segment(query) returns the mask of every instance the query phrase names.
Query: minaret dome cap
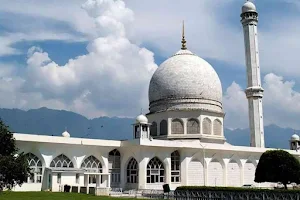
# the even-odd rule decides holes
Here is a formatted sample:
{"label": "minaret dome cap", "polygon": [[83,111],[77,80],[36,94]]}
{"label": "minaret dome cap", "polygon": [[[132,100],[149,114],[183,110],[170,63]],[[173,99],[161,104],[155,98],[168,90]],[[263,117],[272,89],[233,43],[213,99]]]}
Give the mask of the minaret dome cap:
{"label": "minaret dome cap", "polygon": [[136,123],[143,124],[147,124],[148,122],[148,120],[146,116],[141,114],[142,115],[137,116],[136,121]]}
{"label": "minaret dome cap", "polygon": [[297,134],[293,134],[291,138],[292,141],[299,141],[300,139],[298,135]]}
{"label": "minaret dome cap", "polygon": [[242,6],[242,13],[251,12],[256,12],[256,7],[252,2],[248,1]]}
{"label": "minaret dome cap", "polygon": [[62,134],[63,137],[70,137],[70,133],[68,131],[64,131]]}

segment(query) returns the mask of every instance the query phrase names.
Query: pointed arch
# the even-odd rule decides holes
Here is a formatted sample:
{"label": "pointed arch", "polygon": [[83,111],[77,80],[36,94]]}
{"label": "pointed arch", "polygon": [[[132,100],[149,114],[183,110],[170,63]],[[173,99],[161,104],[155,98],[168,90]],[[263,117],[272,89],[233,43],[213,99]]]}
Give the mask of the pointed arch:
{"label": "pointed arch", "polygon": [[127,165],[127,183],[138,183],[138,169],[139,171],[138,163],[135,158],[132,157],[129,161]]}
{"label": "pointed arch", "polygon": [[213,158],[208,165],[208,185],[211,186],[223,186],[224,184],[223,178],[224,176],[224,163],[220,162],[219,159],[215,158]]}
{"label": "pointed arch", "polygon": [[171,153],[171,182],[180,182],[180,167],[181,163],[180,154],[178,150],[177,150]]}
{"label": "pointed arch", "polygon": [[228,164],[227,165],[227,186],[238,187],[242,186],[241,185],[241,161],[240,163],[239,159],[231,158]]}
{"label": "pointed arch", "polygon": [[248,159],[245,164],[244,167],[244,179],[243,184],[248,184],[250,185],[255,184],[254,180],[255,176],[255,172],[256,168],[255,164],[252,160]]}
{"label": "pointed arch", "polygon": [[204,166],[201,160],[203,159],[199,159],[195,157],[193,158],[192,158],[188,165],[188,185],[193,185],[197,186],[204,185]]}
{"label": "pointed arch", "polygon": [[52,160],[50,164],[50,167],[61,168],[72,168],[74,167],[73,163],[68,157],[63,154],[61,154],[59,155]]}
{"label": "pointed arch", "polygon": [[222,134],[222,123],[219,119],[215,119],[213,123],[213,134],[216,135],[221,136]]}
{"label": "pointed arch", "polygon": [[212,130],[211,125],[211,120],[207,117],[203,119],[202,124],[202,133],[204,134],[211,135],[212,133],[210,132],[212,132],[211,128]]}
{"label": "pointed arch", "polygon": [[118,186],[120,182],[121,164],[121,156],[120,152],[116,149],[115,149],[111,151],[110,150],[108,158],[109,166],[109,171],[111,174],[111,182],[112,186]]}
{"label": "pointed arch", "polygon": [[187,134],[200,134],[200,128],[199,121],[196,119],[192,118],[188,120],[187,125]]}
{"label": "pointed arch", "polygon": [[42,161],[34,154],[30,152],[30,153],[25,154],[25,156],[27,159],[28,165],[32,174],[29,175],[26,181],[28,183],[41,183],[42,181],[43,170]]}
{"label": "pointed arch", "polygon": [[101,173],[102,173],[102,165],[100,161],[95,157],[92,155],[88,156],[90,157],[85,158],[81,165],[81,168],[88,172]]}
{"label": "pointed arch", "polygon": [[173,119],[171,125],[171,134],[184,134],[184,132],[183,123],[181,119]]}
{"label": "pointed arch", "polygon": [[163,163],[159,158],[155,157],[148,162],[147,167],[147,183],[163,183],[165,178],[165,171]]}
{"label": "pointed arch", "polygon": [[153,121],[150,127],[150,135],[153,136],[157,136],[157,124],[154,120],[154,123]]}
{"label": "pointed arch", "polygon": [[160,135],[168,135],[168,124],[166,120],[162,120],[160,123]]}
{"label": "pointed arch", "polygon": [[242,168],[242,163],[240,159],[237,155],[234,155],[230,157],[229,163],[231,162],[235,162],[240,166],[238,167]]}

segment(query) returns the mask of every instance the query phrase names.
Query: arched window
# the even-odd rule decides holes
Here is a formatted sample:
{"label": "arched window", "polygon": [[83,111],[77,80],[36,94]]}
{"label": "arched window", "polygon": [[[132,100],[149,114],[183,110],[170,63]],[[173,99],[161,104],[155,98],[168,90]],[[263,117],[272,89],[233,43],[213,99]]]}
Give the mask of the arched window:
{"label": "arched window", "polygon": [[[81,168],[85,170],[87,172],[98,173],[102,173],[102,165],[100,161],[95,157],[91,155],[85,159],[81,165]],[[96,182],[96,178],[97,178],[95,174],[90,174],[89,177],[89,181],[88,179],[89,184],[95,184]]]}
{"label": "arched window", "polygon": [[170,130],[172,130],[172,134],[184,134],[183,125],[182,121],[179,119],[175,119],[171,121],[173,122],[172,123],[171,125],[172,129]]}
{"label": "arched window", "polygon": [[204,118],[202,124],[203,130],[202,128],[203,134],[205,134],[211,135],[211,120],[208,118]]}
{"label": "arched window", "polygon": [[147,166],[147,183],[163,183],[164,181],[164,167],[162,162],[156,157],[153,157],[149,162]]}
{"label": "arched window", "polygon": [[128,161],[127,170],[127,183],[138,183],[138,162],[135,160],[137,159],[131,158],[129,162]]}
{"label": "arched window", "polygon": [[199,123],[197,119],[189,119],[187,123],[187,134],[199,134],[200,132],[200,128]]}
{"label": "arched window", "polygon": [[150,128],[150,135],[153,136],[157,136],[157,123],[156,122],[152,122],[152,124]]}
{"label": "arched window", "polygon": [[168,125],[166,120],[162,120],[160,123],[160,135],[167,135],[168,133]]}
{"label": "arched window", "polygon": [[87,157],[83,162],[81,165],[81,168],[88,172],[101,173],[102,173],[102,165],[100,161],[95,157],[91,155],[92,156]]}
{"label": "arched window", "polygon": [[171,182],[180,182],[180,155],[178,151],[174,151],[171,155]]}
{"label": "arched window", "polygon": [[120,182],[120,173],[121,157],[120,152],[116,149],[115,149],[111,151],[110,150],[108,159],[109,165],[109,171],[111,174],[111,182],[113,186],[118,185]]}
{"label": "arched window", "polygon": [[222,134],[222,124],[220,120],[216,119],[215,119],[213,123],[213,127],[214,135],[216,135],[221,136]]}
{"label": "arched window", "polygon": [[53,159],[51,163],[50,162],[50,167],[63,168],[73,168],[74,166],[72,162],[68,157],[63,154],[60,155]]}
{"label": "arched window", "polygon": [[42,163],[40,159],[35,155],[31,153],[28,153],[25,155],[27,159],[28,165],[32,174],[28,177],[26,182],[29,183],[41,183],[42,177]]}

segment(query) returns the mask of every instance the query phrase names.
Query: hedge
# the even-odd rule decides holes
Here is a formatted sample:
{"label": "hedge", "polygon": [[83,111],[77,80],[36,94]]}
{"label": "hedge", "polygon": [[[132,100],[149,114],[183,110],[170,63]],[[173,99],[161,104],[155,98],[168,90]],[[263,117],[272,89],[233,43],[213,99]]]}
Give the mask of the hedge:
{"label": "hedge", "polygon": [[217,191],[236,192],[272,192],[272,193],[276,192],[281,193],[285,192],[290,193],[299,193],[300,191],[299,189],[288,190],[282,189],[267,189],[251,188],[233,187],[216,187],[198,186],[180,186],[176,188],[175,192],[178,191],[188,191],[192,192],[203,191]]}

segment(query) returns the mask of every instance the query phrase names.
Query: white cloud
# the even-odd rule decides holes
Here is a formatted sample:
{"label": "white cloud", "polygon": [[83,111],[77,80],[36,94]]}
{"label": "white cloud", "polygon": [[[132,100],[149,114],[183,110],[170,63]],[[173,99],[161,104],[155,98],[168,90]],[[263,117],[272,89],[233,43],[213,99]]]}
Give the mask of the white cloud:
{"label": "white cloud", "polygon": [[[263,104],[264,118],[264,125],[275,124],[282,127],[291,127],[296,129],[300,129],[299,119],[300,117],[300,93],[294,90],[295,83],[292,81],[285,81],[282,76],[278,76],[272,73],[268,73],[264,78],[264,82],[263,86],[264,90]],[[244,92],[239,85],[233,82],[231,86],[227,88],[226,93],[224,97],[224,105],[226,113],[225,122],[226,122],[225,126],[236,128],[243,128],[248,127],[248,106],[246,97]]]}
{"label": "white cloud", "polygon": [[[243,44],[242,29],[239,23],[239,17],[240,7],[233,6],[236,4],[233,0],[221,1],[217,1],[206,0],[198,1],[194,0],[187,2],[183,0],[178,0],[175,4],[169,1],[161,1],[157,0],[149,1],[140,1],[130,0],[126,2],[134,10],[136,17],[136,23],[133,24],[136,31],[136,40],[143,42],[149,43],[157,48],[163,56],[169,56],[173,54],[180,48],[181,34],[181,28],[182,20],[185,20],[187,47],[195,53],[202,57],[216,59],[237,64],[244,64],[243,58],[244,54],[243,49]],[[234,24],[226,18],[228,11],[237,13],[237,20]],[[237,24],[239,29],[234,26]]]}
{"label": "white cloud", "polygon": [[12,46],[15,44],[22,41],[39,41],[54,40],[58,40],[71,42],[78,41],[83,41],[87,40],[83,37],[76,36],[66,33],[45,32],[37,31],[38,32],[20,33],[15,33],[7,34],[0,36],[0,57],[3,56],[14,55],[24,53],[20,51],[20,50]]}
{"label": "white cloud", "polygon": [[[0,36],[0,55],[19,54],[19,50],[12,47],[16,42],[24,40],[60,40],[75,41],[90,40],[87,48],[88,54],[71,59],[64,65],[60,66],[49,57],[48,53],[40,49],[34,48],[29,51],[26,67],[19,76],[13,71],[2,76],[1,87],[13,101],[3,99],[0,101],[3,107],[33,108],[42,106],[75,111],[89,116],[108,115],[131,115],[142,107],[147,106],[147,95],[148,85],[151,75],[156,67],[153,60],[153,54],[146,49],[139,47],[136,43],[147,43],[157,48],[161,55],[168,56],[180,49],[181,22],[184,18],[186,26],[186,36],[188,48],[204,58],[211,58],[231,63],[236,67],[244,67],[244,48],[242,30],[239,20],[240,8],[243,2],[238,3],[234,0],[222,1],[215,0],[189,1],[178,0],[175,4],[169,1],[146,1],[130,0],[126,1],[131,10],[125,6],[124,2],[119,0],[115,1],[103,0],[94,1],[74,0],[71,4],[69,0],[51,1],[26,1],[18,0],[12,1],[0,0],[1,5],[0,12],[12,13],[18,16],[18,20],[12,20],[18,29],[14,34]],[[299,17],[294,15],[284,15],[275,11],[273,17],[260,8],[264,12],[260,12],[259,37],[259,44],[261,64],[261,69],[266,73],[272,72],[286,76],[296,77],[300,75],[297,64],[300,60],[298,55],[300,44],[298,37],[300,30]],[[298,127],[294,119],[299,118],[298,105],[295,99],[300,98],[292,83],[269,75],[265,79],[265,95],[263,100],[265,107],[265,122],[286,126]],[[224,106],[226,113],[226,127],[246,127],[248,123],[247,102],[244,93],[238,84],[234,83],[227,89],[224,99]],[[33,22],[28,29],[21,17],[25,16]],[[271,87],[276,84],[288,90],[277,92]],[[48,21],[57,24],[63,23],[64,27],[54,26],[49,26]],[[268,20],[267,25],[261,26],[262,22]],[[290,101],[289,105],[283,104]],[[278,116],[271,113],[277,112]]]}
{"label": "white cloud", "polygon": [[235,82],[233,82],[226,90],[225,94],[223,98],[223,107],[225,111],[225,127],[232,128],[243,128],[248,126],[248,106],[246,97],[244,92],[240,86]]}
{"label": "white cloud", "polygon": [[[240,20],[241,5],[245,2],[234,0],[226,0],[222,1],[218,0],[187,1],[179,0],[175,4],[168,1],[158,1],[160,0],[144,1],[128,0],[127,3],[134,11],[137,19],[134,25],[137,33],[136,39],[150,44],[158,49],[159,53],[165,56],[171,56],[180,46],[180,24],[183,19],[185,20],[187,46],[195,53],[204,58],[215,59],[226,63],[230,63],[230,66],[243,69],[245,65],[244,52],[244,45],[242,27]],[[263,73],[268,73],[272,72],[295,78],[300,76],[300,72],[298,65],[300,58],[297,53],[300,51],[300,21],[299,12],[295,11],[295,6],[290,10],[290,3],[295,4],[300,12],[300,3],[296,0],[281,0],[277,1],[273,1],[272,10],[266,8],[263,1],[255,1],[259,12],[258,36],[261,65],[261,69]],[[281,12],[284,5],[288,12]]]}
{"label": "white cloud", "polygon": [[[124,3],[120,1],[96,0],[90,0],[82,6],[93,18],[96,25],[102,28],[106,26],[112,27],[98,37],[90,41],[87,47],[88,54],[69,60],[64,66],[60,66],[50,58],[48,54],[38,47],[33,47],[28,50],[27,66],[21,76],[11,73],[5,77],[11,76],[11,79],[2,80],[2,91],[8,88],[10,90],[2,94],[13,101],[6,100],[0,101],[3,107],[16,107],[25,109],[45,106],[58,109],[63,109],[75,111],[90,117],[95,117],[101,115],[135,116],[139,111],[141,107],[147,106],[147,92],[149,80],[157,67],[154,62],[153,53],[130,42],[126,35],[126,24],[133,20],[133,15],[132,11],[125,7]],[[109,23],[106,23],[108,18]]]}
{"label": "white cloud", "polygon": [[15,42],[8,37],[2,36],[0,36],[0,56],[4,56],[17,54],[21,53],[18,50],[10,46]]}
{"label": "white cloud", "polygon": [[[156,48],[159,53],[164,56],[171,56],[180,46],[181,22],[184,18],[186,25],[186,36],[188,48],[192,50],[201,57],[215,59],[229,63],[234,67],[244,68],[245,63],[244,58],[242,27],[239,21],[242,3],[235,0],[220,1],[216,0],[189,1],[179,0],[175,4],[169,1],[161,1],[157,0],[149,1],[127,0],[127,5],[133,10],[136,17],[132,24],[133,14],[131,10],[125,9],[124,1],[110,1],[106,0],[98,1],[104,6],[100,9],[92,10],[97,3],[87,2],[84,7],[89,10],[88,14],[80,6],[85,0],[74,0],[70,4],[70,0],[52,1],[33,0],[29,1],[16,0],[12,1],[0,0],[1,5],[0,12],[12,13],[20,17],[11,19],[18,31],[26,35],[27,40],[32,36],[30,40],[46,40],[51,38],[56,39],[82,40],[91,39],[107,34],[106,32],[117,34],[125,34],[124,27],[126,31],[126,37],[137,43],[146,43]],[[298,37],[300,33],[300,18],[294,10],[290,12],[277,12],[282,6],[291,4],[300,9],[300,3],[295,0],[280,0],[273,3],[273,13],[266,9],[260,1],[256,1],[259,12],[259,44],[262,72],[267,73],[272,72],[286,76],[296,77],[300,75],[297,64],[300,58],[297,53],[300,49],[300,41]],[[1,45],[4,49],[2,55],[18,53],[18,49],[13,49],[10,45],[22,39],[16,39],[7,44]],[[49,25],[49,19],[57,24],[62,23],[69,28]],[[89,15],[93,16],[106,12],[95,21]],[[24,23],[23,16],[27,16],[30,23]],[[112,2],[119,5],[112,8]],[[3,23],[11,20],[2,20]],[[110,13],[105,11],[110,8]],[[31,25],[29,30],[27,24]],[[40,23],[32,23],[36,21]]]}

